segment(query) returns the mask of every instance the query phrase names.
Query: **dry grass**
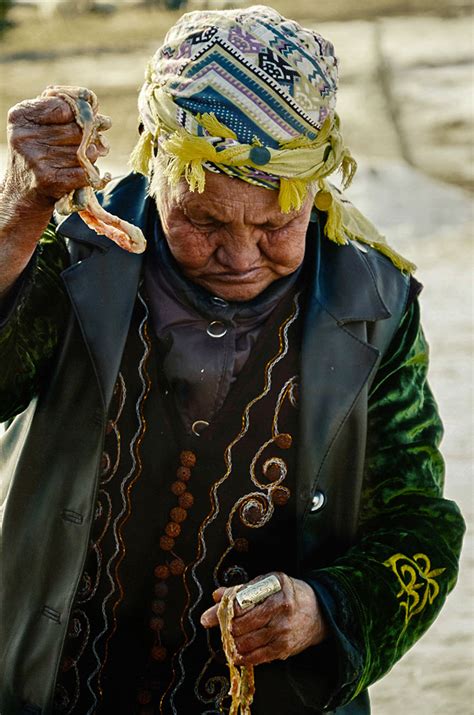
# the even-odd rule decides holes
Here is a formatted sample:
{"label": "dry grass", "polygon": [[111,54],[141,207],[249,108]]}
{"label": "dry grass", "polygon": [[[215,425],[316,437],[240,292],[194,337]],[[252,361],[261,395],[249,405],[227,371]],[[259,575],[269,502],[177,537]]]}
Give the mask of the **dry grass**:
{"label": "dry grass", "polygon": [[[168,29],[181,14],[138,5],[128,6],[112,14],[56,15],[48,18],[34,7],[18,6],[10,13],[15,26],[3,36],[0,45],[0,117],[5,117],[9,107],[22,99],[37,96],[47,84],[84,84],[97,92],[103,112],[113,117],[113,128],[108,134],[113,162],[123,167],[136,138],[137,115],[136,102],[146,60],[158,46]],[[281,13],[312,25],[322,22],[339,20],[368,19],[386,15],[409,14],[456,15],[467,11],[470,0],[363,0],[357,3],[352,0],[331,0],[325,3],[312,0],[267,0]],[[265,0],[255,0],[247,5]]]}
{"label": "dry grass", "polygon": [[[105,15],[94,13],[72,16],[58,14],[49,18],[35,8],[26,6],[18,6],[12,10],[10,16],[16,25],[3,36],[0,47],[0,60],[38,58],[54,55],[60,53],[74,54],[94,51],[98,52],[142,49],[154,44],[174,22],[179,16],[180,12],[169,12],[155,8],[137,5],[126,7],[117,12]],[[367,0],[357,3],[352,0],[332,0],[328,2],[315,2],[311,9],[311,0],[272,0],[270,4],[283,14],[298,20],[306,19],[312,22],[338,20],[367,19],[387,15],[429,14],[450,16],[468,12],[472,6],[469,0]],[[256,4],[248,1],[246,5]]]}
{"label": "dry grass", "polygon": [[128,51],[145,47],[162,37],[166,31],[179,17],[179,13],[175,13],[141,7],[134,8],[128,7],[111,14],[90,13],[79,15],[57,14],[49,18],[36,8],[19,6],[12,11],[11,18],[16,25],[2,37],[0,52],[0,61],[51,57],[59,54],[72,55],[93,52]]}

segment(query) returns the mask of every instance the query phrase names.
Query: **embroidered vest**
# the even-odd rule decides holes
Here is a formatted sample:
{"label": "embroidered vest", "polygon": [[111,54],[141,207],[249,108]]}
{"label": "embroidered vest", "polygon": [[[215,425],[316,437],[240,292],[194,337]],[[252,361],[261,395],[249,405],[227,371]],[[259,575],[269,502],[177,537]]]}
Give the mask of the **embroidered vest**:
{"label": "embroidered vest", "polygon": [[[300,307],[301,296],[294,291],[280,303],[265,326],[257,344],[213,423],[199,437],[186,435],[160,368],[159,352],[153,338],[145,299],[139,294],[112,401],[102,462],[93,537],[71,618],[56,689],[55,712],[72,715],[120,713],[202,715],[227,711],[229,682],[218,628],[207,630],[200,625],[200,614],[212,605],[212,591],[219,586],[240,583],[274,570],[294,573],[296,527],[294,501],[297,438]],[[260,674],[273,667],[275,676],[281,663],[257,668],[256,681],[258,696]],[[266,711],[252,708],[255,715]]]}

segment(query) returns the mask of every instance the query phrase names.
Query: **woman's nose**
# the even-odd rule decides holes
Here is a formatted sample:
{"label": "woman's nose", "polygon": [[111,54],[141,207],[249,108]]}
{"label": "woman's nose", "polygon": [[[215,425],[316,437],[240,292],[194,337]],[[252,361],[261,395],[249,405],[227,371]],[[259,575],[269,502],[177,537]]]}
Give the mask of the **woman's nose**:
{"label": "woman's nose", "polygon": [[227,229],[223,239],[216,252],[216,256],[220,264],[233,271],[238,272],[244,272],[250,269],[259,263],[261,254],[259,246],[259,239],[258,232],[253,229],[234,231],[231,229]]}

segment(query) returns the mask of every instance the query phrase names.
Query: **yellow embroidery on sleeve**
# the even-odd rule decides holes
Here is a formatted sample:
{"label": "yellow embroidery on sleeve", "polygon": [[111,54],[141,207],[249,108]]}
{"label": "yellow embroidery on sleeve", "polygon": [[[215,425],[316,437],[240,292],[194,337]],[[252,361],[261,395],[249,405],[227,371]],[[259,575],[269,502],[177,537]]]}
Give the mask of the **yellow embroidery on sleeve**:
{"label": "yellow embroidery on sleeve", "polygon": [[410,558],[402,554],[395,554],[384,562],[385,566],[392,569],[398,580],[401,588],[396,597],[402,599],[400,605],[405,611],[405,624],[406,626],[412,617],[420,613],[425,607],[427,603],[432,604],[440,590],[436,577],[444,572],[445,568],[431,570],[430,559],[425,554],[419,553]]}

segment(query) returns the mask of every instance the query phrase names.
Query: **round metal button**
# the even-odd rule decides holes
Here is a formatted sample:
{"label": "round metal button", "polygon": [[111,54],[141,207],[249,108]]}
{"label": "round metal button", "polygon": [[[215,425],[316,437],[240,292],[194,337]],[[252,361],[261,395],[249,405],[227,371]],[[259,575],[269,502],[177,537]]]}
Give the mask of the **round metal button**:
{"label": "round metal button", "polygon": [[315,512],[321,510],[324,506],[326,502],[326,497],[324,493],[320,491],[316,491],[313,496],[312,501],[311,512]]}
{"label": "round metal button", "polygon": [[208,422],[204,420],[196,420],[192,425],[191,429],[192,429],[193,434],[199,437],[203,431],[205,429],[209,426],[209,422]]}
{"label": "round metal button", "polygon": [[224,323],[220,321],[213,321],[208,324],[206,331],[209,336],[213,338],[220,338],[225,336],[228,330],[228,329]]}

